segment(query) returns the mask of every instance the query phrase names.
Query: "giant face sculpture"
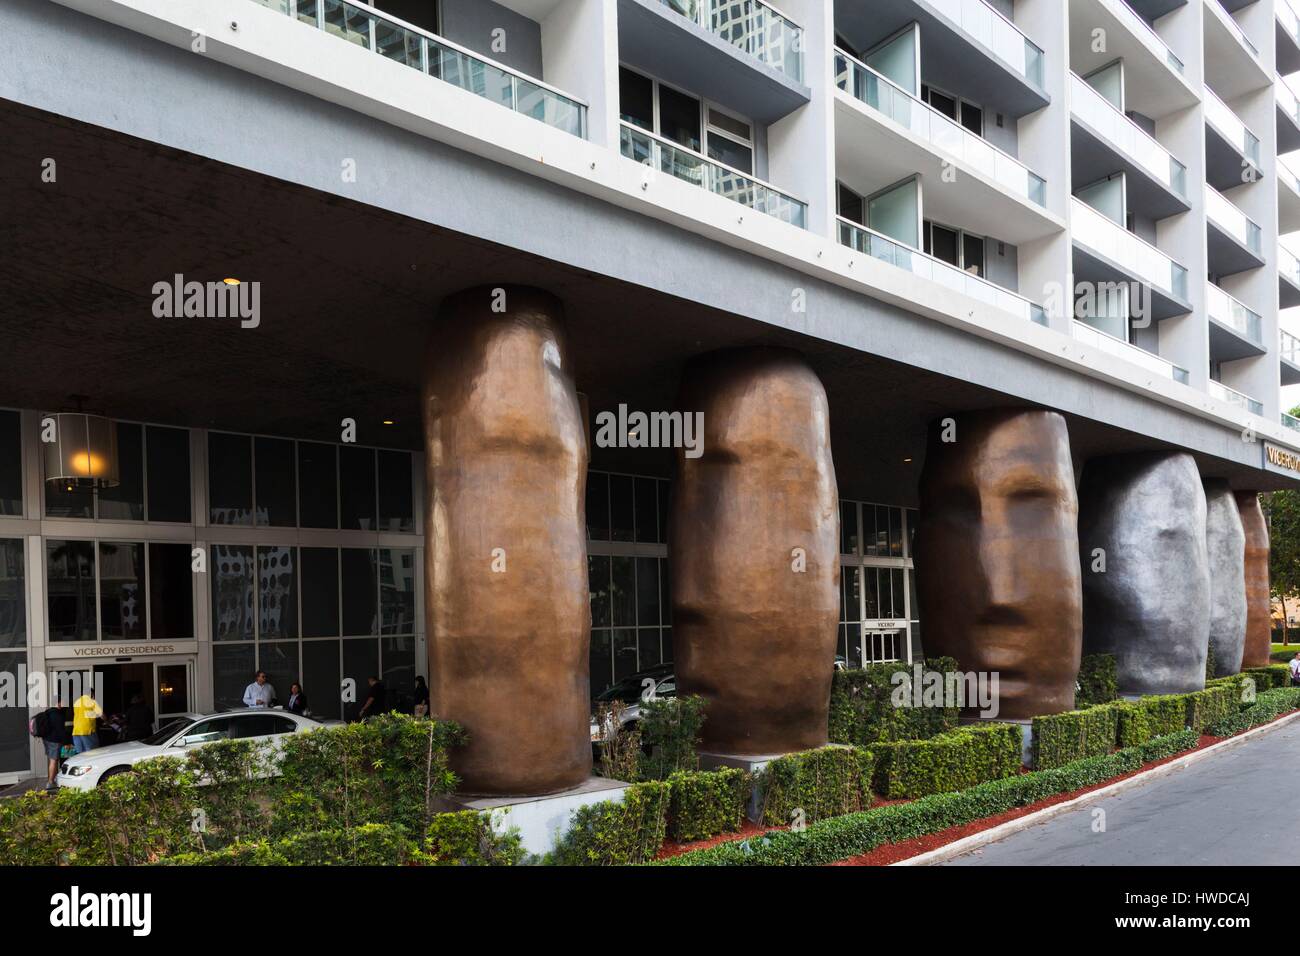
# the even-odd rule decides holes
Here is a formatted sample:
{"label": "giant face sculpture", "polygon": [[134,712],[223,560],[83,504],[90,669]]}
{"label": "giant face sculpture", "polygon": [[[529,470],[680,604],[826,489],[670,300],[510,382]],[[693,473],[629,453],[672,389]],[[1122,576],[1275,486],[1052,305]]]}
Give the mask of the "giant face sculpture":
{"label": "giant face sculpture", "polygon": [[588,649],[590,632],[584,503],[588,451],[583,421],[568,362],[558,301],[533,289],[505,288],[505,313],[493,312],[494,290],[485,288],[464,292],[443,302],[427,352],[423,404],[426,450],[426,607],[432,711],[439,717],[456,720],[468,730],[469,746],[453,752],[452,767],[463,779],[464,793],[537,796],[580,784],[590,774]]}
{"label": "giant face sculpture", "polygon": [[1017,720],[1072,709],[1081,648],[1079,547],[1076,533],[1077,501],[1066,421],[1055,412],[1008,409],[957,415],[947,427],[944,419],[931,425],[926,461],[919,486],[920,504],[915,563],[926,656],[954,656],[962,670],[999,673],[999,716]]}
{"label": "giant face sculpture", "polygon": [[713,354],[691,364],[684,377],[680,405],[687,412],[703,412],[703,455],[691,459],[679,450],[669,533],[675,662],[680,691],[703,695],[708,701],[702,734],[704,750],[735,755],[771,755],[826,744],[829,696],[839,617],[839,533],[837,488],[830,448],[828,403],[820,380],[795,352],[771,349],[747,349]]}
{"label": "giant face sculpture", "polygon": [[1244,570],[1245,536],[1237,504],[1228,482],[1221,479],[1207,479],[1204,483],[1207,505],[1207,555],[1210,580],[1210,623],[1209,640],[1214,644],[1216,676],[1232,675],[1240,671],[1247,621],[1247,613]]}
{"label": "giant face sculpture", "polygon": [[1247,617],[1242,664],[1242,668],[1266,666],[1270,663],[1271,641],[1271,602],[1269,568],[1269,536],[1257,491],[1237,491],[1235,497],[1242,522],[1245,539],[1244,577]]}
{"label": "giant face sculpture", "polygon": [[1194,459],[1186,453],[1134,453],[1097,458],[1087,462],[1080,484],[1079,542],[1084,561],[1090,563],[1097,548],[1104,554],[1105,572],[1084,565],[1084,653],[1107,653],[1116,656],[1119,692],[1126,695],[1180,693],[1203,689],[1209,632],[1210,586],[1206,545],[1206,499]]}

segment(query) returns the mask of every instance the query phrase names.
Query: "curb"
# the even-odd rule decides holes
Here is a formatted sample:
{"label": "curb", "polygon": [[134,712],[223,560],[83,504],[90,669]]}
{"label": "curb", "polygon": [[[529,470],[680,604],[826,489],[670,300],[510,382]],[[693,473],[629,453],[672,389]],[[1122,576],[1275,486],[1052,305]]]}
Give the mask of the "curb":
{"label": "curb", "polygon": [[1275,720],[1202,749],[1187,753],[1168,762],[1067,801],[1045,808],[953,842],[942,847],[888,865],[891,866],[926,866],[945,862],[1071,811],[1089,802],[1144,784],[1198,762],[1222,750],[1237,746],[1256,736],[1273,731],[1300,718],[1299,710]]}

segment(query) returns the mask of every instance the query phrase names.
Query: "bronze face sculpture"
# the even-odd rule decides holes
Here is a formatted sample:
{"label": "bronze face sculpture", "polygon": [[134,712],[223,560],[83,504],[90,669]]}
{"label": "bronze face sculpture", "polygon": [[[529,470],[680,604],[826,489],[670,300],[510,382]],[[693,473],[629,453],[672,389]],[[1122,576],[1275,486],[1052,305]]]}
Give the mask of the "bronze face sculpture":
{"label": "bronze face sculpture", "polygon": [[1244,582],[1247,614],[1242,663],[1242,668],[1266,666],[1270,663],[1271,641],[1271,601],[1269,567],[1269,534],[1257,493],[1253,491],[1236,491],[1235,497],[1242,522],[1245,539]]}
{"label": "bronze face sculpture", "polygon": [[1215,676],[1227,676],[1240,672],[1247,622],[1244,561],[1245,551],[1245,535],[1237,504],[1228,482],[1222,479],[1206,479],[1204,483],[1207,506],[1207,553],[1210,582],[1210,622],[1209,639],[1214,649]]}
{"label": "bronze face sculpture", "polygon": [[534,289],[472,289],[443,301],[428,348],[422,398],[426,447],[426,607],[432,713],[462,723],[469,735],[468,747],[453,751],[451,768],[463,778],[462,792],[485,795],[542,795],[577,785],[590,775],[589,710],[589,610],[584,501],[588,448],[561,325],[561,305],[552,297]]}
{"label": "bronze face sculpture", "polygon": [[1003,409],[952,416],[932,424],[919,488],[920,506],[914,558],[926,656],[952,656],[962,670],[998,674],[998,717],[1020,719],[1072,709],[1081,648],[1081,604],[1076,492],[1067,425],[1061,414],[1039,410]]}
{"label": "bronze face sculpture", "polygon": [[716,353],[694,361],[685,372],[679,405],[682,411],[703,413],[703,444],[698,458],[678,450],[669,532],[676,672],[680,691],[708,699],[701,748],[716,753],[751,756],[780,754],[826,744],[829,698],[839,619],[839,527],[837,486],[831,454],[828,403],[821,381],[796,352],[754,348]]}
{"label": "bronze face sculpture", "polygon": [[1206,542],[1206,500],[1195,460],[1187,453],[1144,452],[1100,457],[1086,463],[1080,485],[1079,541],[1084,562],[1093,562],[1099,551],[1106,569],[1095,571],[1084,563],[1084,653],[1107,653],[1116,656],[1119,693],[1126,695],[1182,693],[1204,688],[1210,612],[1210,583]]}

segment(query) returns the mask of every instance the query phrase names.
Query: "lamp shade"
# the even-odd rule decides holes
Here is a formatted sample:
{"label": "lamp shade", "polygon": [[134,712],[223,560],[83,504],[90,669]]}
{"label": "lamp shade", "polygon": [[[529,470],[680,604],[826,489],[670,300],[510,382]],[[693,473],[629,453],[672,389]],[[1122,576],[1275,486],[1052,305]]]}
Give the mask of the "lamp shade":
{"label": "lamp shade", "polygon": [[[88,486],[111,487],[119,484],[119,467],[115,427],[111,419],[77,412],[48,415],[42,429],[45,480]],[[53,421],[53,433],[49,431],[49,420]]]}

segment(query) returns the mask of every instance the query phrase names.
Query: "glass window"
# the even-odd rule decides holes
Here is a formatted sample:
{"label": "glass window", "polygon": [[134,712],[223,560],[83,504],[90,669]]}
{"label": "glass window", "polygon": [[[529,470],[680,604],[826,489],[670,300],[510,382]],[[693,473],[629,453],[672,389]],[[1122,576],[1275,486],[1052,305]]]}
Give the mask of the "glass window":
{"label": "glass window", "polygon": [[252,643],[236,644],[216,644],[212,648],[213,665],[214,703],[216,710],[227,710],[244,707],[243,696],[245,689],[255,678],[255,647]]}
{"label": "glass window", "polygon": [[666,138],[697,152],[701,151],[701,123],[700,102],[697,98],[661,85],[659,89],[660,121],[660,134]]}
{"label": "glass window", "polygon": [[888,513],[889,543],[889,555],[895,557],[901,557],[903,552],[902,543],[902,513],[900,508],[891,507],[887,509]]}
{"label": "glass window", "polygon": [[[241,545],[212,545],[209,560],[209,568],[212,578],[213,641],[253,640],[254,636],[254,558],[252,547]],[[242,701],[242,686],[239,695]]]}
{"label": "glass window", "polygon": [[737,142],[730,138],[711,131],[708,140],[708,155],[712,159],[747,174],[753,174],[753,151],[751,147]]}
{"label": "glass window", "polygon": [[611,531],[612,540],[630,542],[634,540],[634,526],[635,522],[633,493],[634,485],[632,477],[620,475],[609,475],[610,497]]}
{"label": "glass window", "polygon": [[0,410],[0,515],[21,516],[23,512],[22,502],[23,478],[21,446],[21,420],[18,412]]}
{"label": "glass window", "polygon": [[659,542],[668,542],[667,532],[669,512],[670,492],[670,483],[666,481],[658,481],[658,502]]}
{"label": "glass window", "polygon": [[258,667],[267,672],[268,683],[274,688],[276,705],[282,705],[288,700],[290,684],[299,681],[299,646],[297,641],[272,641],[261,643],[258,648]]}
{"label": "glass window", "polygon": [[216,525],[252,525],[252,443],[248,436],[210,432],[208,436],[208,454],[210,523]]}
{"label": "glass window", "polygon": [[412,713],[414,704],[415,652],[413,636],[382,638],[380,643],[382,670],[381,678],[387,690],[387,706],[403,713]]}
{"label": "glass window", "polygon": [[54,641],[94,641],[97,635],[95,620],[95,552],[92,542],[81,541],[46,539],[49,640]]}
{"label": "glass window", "polygon": [[371,676],[379,677],[379,657],[377,639],[343,639],[343,676],[345,681],[350,681],[348,698],[343,705],[345,719],[354,719],[367,698],[369,687],[367,678]]}
{"label": "glass window", "polygon": [[115,424],[118,453],[119,482],[116,486],[101,488],[98,496],[98,517],[102,519],[123,520],[144,520],[144,463],[143,430],[140,425],[119,422]]}
{"label": "glass window", "polygon": [[586,515],[588,539],[602,541],[610,540],[608,474],[601,472],[589,472],[586,490]]}
{"label": "glass window", "polygon": [[72,483],[55,482],[43,482],[45,501],[45,512],[48,517],[57,518],[68,518],[89,519],[93,517],[93,495],[90,488]]}
{"label": "glass window", "polygon": [[890,579],[892,598],[892,617],[896,619],[907,619],[904,591],[903,570],[898,568],[890,569]]}
{"label": "glass window", "polygon": [[637,631],[633,628],[612,630],[612,641],[614,664],[614,681],[619,681],[637,672],[640,668],[637,644]]}
{"label": "glass window", "polygon": [[858,536],[857,507],[856,503],[844,500],[840,503],[841,533],[841,554],[856,554],[858,547]]}
{"label": "glass window", "polygon": [[660,541],[658,534],[657,497],[656,480],[647,478],[636,478],[634,482],[636,538],[637,542],[655,543]]}
{"label": "glass window", "polygon": [[413,549],[378,549],[380,610],[380,634],[414,634],[416,630],[415,621],[415,570]]}
{"label": "glass window", "polygon": [[172,522],[189,523],[191,519],[191,485],[189,431],[184,429],[148,426],[145,431],[147,484],[148,488],[147,517],[150,522]]}
{"label": "glass window", "polygon": [[635,559],[627,556],[615,556],[611,559],[612,567],[612,578],[611,597],[613,626],[636,626],[636,617]]}
{"label": "glass window", "polygon": [[145,592],[144,543],[98,542],[99,562],[99,601],[102,638],[106,640],[140,640],[146,636],[145,624],[147,601]]}
{"label": "glass window", "polygon": [[863,615],[863,620],[875,620],[881,617],[879,594],[877,583],[877,568],[861,568],[861,577],[864,602]]}
{"label": "glass window", "polygon": [[149,543],[148,548],[149,573],[150,633],[152,640],[194,639],[192,548],[189,544]]}
{"label": "glass window", "polygon": [[181,741],[188,745],[194,745],[232,738],[235,717],[218,717],[198,722],[188,730]]}
{"label": "glass window", "polygon": [[619,69],[620,96],[620,112],[623,120],[650,131],[654,131],[653,84],[650,79],[625,68]]}
{"label": "glass window", "polygon": [[282,439],[259,437],[254,441],[254,455],[256,475],[256,524],[263,526],[291,527],[297,524],[295,494],[295,450],[293,441]]}
{"label": "glass window", "polygon": [[376,483],[374,450],[345,445],[339,447],[340,503],[340,525],[343,529],[376,530]]}
{"label": "glass window", "polygon": [[610,583],[610,560],[609,556],[588,555],[589,573],[589,587],[592,621],[592,626],[596,628],[611,626]]}
{"label": "glass window", "polygon": [[914,545],[915,537],[919,515],[918,511],[914,509],[907,509],[907,557],[914,557],[915,551]]}
{"label": "glass window", "polygon": [[159,713],[163,715],[188,712],[190,708],[189,668],[184,664],[165,665],[161,664],[157,665]]}
{"label": "glass window", "polygon": [[[860,602],[861,573],[863,569],[855,567],[843,567],[841,577],[842,603],[842,621],[849,622],[859,622],[861,613]],[[874,569],[865,569],[867,573],[874,574]]]}
{"label": "glass window", "polygon": [[[0,706],[0,773],[30,771],[30,740],[27,724],[29,713],[27,707]],[[28,663],[25,651],[0,653],[0,669],[16,675]],[[42,760],[41,772],[46,769]]]}
{"label": "glass window", "polygon": [[592,698],[596,697],[613,683],[612,632],[608,629],[592,630],[589,657]]}
{"label": "glass window", "polygon": [[877,547],[876,526],[876,510],[874,506],[869,504],[864,504],[861,509],[862,529],[862,554],[874,556],[880,554]]}
{"label": "glass window", "polygon": [[673,659],[672,634],[672,629],[666,627],[661,630],[661,663],[671,663]]}
{"label": "glass window", "polygon": [[289,546],[258,546],[257,551],[259,618],[259,636],[263,641],[298,637],[298,598],[296,549]]}
{"label": "glass window", "polygon": [[337,495],[338,483],[336,446],[309,442],[299,442],[297,446],[298,466],[299,521],[303,528],[338,528],[338,504]]}
{"label": "glass window", "polygon": [[662,622],[666,625],[671,623],[672,607],[671,588],[671,579],[667,559],[659,559],[660,567],[661,611]]}
{"label": "glass window", "polygon": [[24,539],[0,539],[0,648],[26,648],[25,588]]}
{"label": "glass window", "polygon": [[660,624],[659,583],[659,560],[653,557],[638,557],[636,561],[637,607],[637,624],[642,627],[649,626],[656,626]]}
{"label": "glass window", "polygon": [[[304,641],[302,645],[302,689],[307,698],[307,706],[315,717],[327,719],[340,719],[342,715],[340,687],[340,641],[336,640]],[[306,573],[306,564],[304,560],[304,577]]]}
{"label": "glass window", "polygon": [[303,637],[327,637],[339,635],[339,575],[338,550],[331,548],[300,548],[303,631]]}
{"label": "glass window", "polygon": [[414,500],[413,496],[412,457],[408,452],[380,450],[378,454],[378,490],[379,526],[381,530],[396,532],[414,532]]}
{"label": "glass window", "polygon": [[360,635],[372,635],[377,633],[377,586],[374,549],[343,548],[341,552],[341,580],[343,632],[345,636]]}

